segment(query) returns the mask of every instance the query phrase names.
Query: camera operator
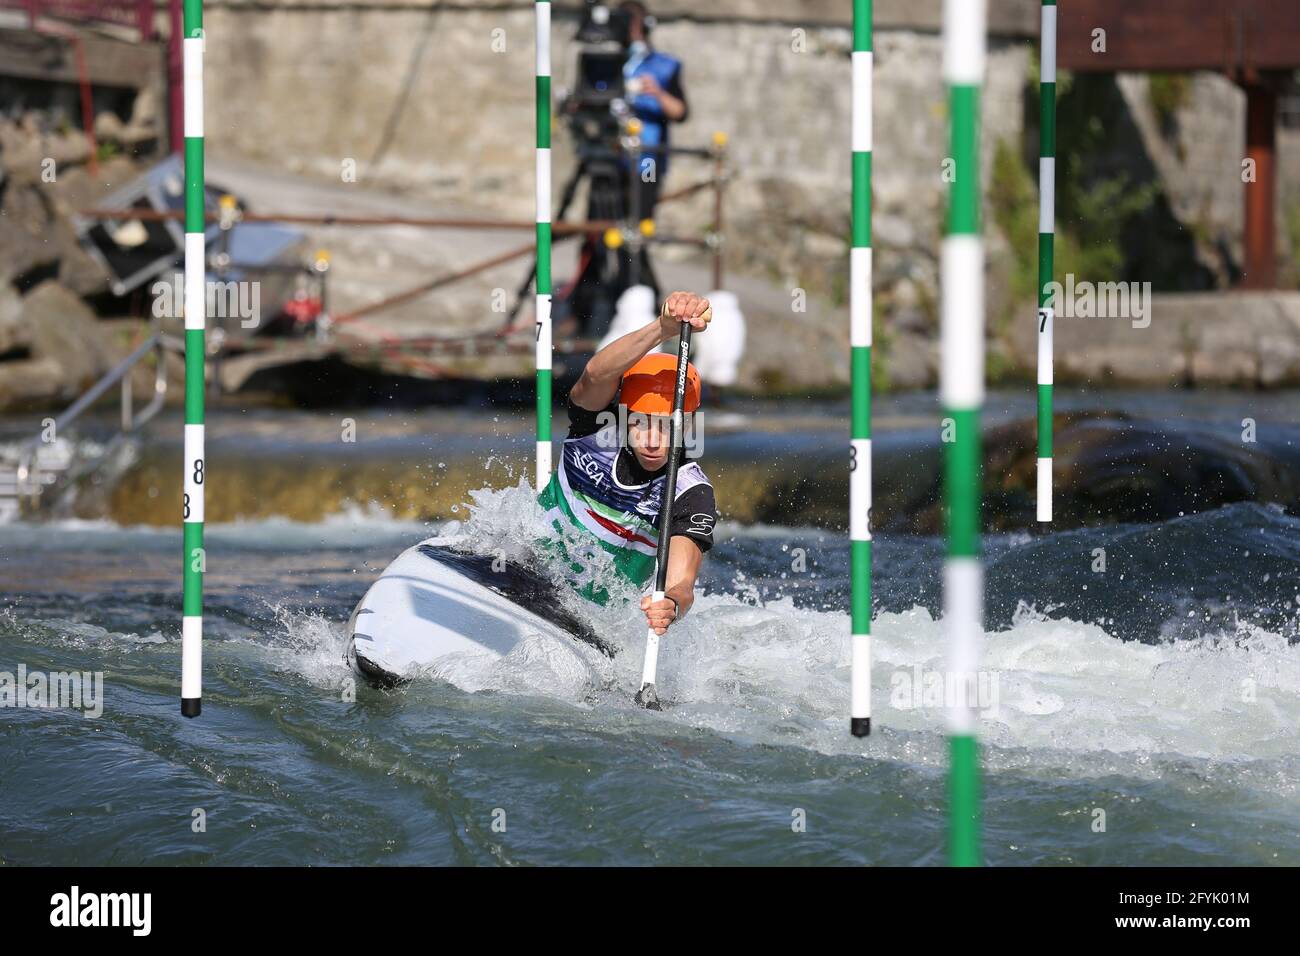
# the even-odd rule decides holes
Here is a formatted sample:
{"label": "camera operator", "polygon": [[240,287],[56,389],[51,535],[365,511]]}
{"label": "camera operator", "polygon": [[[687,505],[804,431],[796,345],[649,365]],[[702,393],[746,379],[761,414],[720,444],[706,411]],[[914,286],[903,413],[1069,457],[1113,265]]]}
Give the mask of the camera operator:
{"label": "camera operator", "polygon": [[[636,222],[653,218],[660,184],[668,168],[669,124],[687,119],[688,107],[682,85],[682,64],[678,59],[653,48],[648,39],[655,22],[642,1],[626,0],[614,8],[596,0],[588,0],[576,35],[578,57],[575,88],[562,99],[561,109],[574,140],[579,165],[564,187],[559,209],[562,220],[582,181],[588,183],[587,220]],[[635,286],[648,286],[657,299],[660,289],[649,257],[649,241],[635,235],[633,242],[608,244],[603,235],[589,234],[582,241],[577,274],[556,299],[553,315],[559,335],[572,334],[569,329],[598,340],[608,331],[622,294]],[[637,119],[639,146],[631,146],[624,135],[626,119]]]}
{"label": "camera operator", "polygon": [[627,59],[623,68],[627,104],[642,123],[641,139],[643,146],[653,147],[635,159],[634,167],[628,171],[640,184],[639,218],[652,218],[659,191],[658,186],[668,169],[669,124],[686,120],[689,110],[682,84],[682,65],[679,59],[651,47],[649,36],[654,21],[645,4],[637,0],[625,0],[618,9],[628,20]]}

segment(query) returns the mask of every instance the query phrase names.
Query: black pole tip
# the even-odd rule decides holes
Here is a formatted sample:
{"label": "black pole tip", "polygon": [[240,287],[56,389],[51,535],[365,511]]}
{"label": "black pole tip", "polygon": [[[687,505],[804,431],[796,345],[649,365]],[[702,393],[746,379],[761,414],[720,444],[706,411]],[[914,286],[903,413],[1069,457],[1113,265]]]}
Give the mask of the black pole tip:
{"label": "black pole tip", "polygon": [[181,712],[184,717],[189,718],[194,718],[199,716],[201,712],[201,698],[181,698]]}
{"label": "black pole tip", "polygon": [[645,684],[638,692],[634,699],[637,704],[648,710],[661,711],[661,707],[654,684]]}
{"label": "black pole tip", "polygon": [[859,738],[869,736],[871,729],[871,717],[861,718],[851,718],[851,731],[852,735]]}

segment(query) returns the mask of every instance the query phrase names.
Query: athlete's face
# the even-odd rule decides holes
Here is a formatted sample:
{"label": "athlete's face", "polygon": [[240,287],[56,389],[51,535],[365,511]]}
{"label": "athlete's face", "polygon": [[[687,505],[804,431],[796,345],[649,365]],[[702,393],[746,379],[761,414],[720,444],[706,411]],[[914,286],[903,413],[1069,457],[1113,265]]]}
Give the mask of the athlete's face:
{"label": "athlete's face", "polygon": [[628,416],[628,443],[641,466],[646,470],[654,471],[664,466],[667,462],[670,445],[670,429],[671,419],[667,416],[655,416],[633,413]]}

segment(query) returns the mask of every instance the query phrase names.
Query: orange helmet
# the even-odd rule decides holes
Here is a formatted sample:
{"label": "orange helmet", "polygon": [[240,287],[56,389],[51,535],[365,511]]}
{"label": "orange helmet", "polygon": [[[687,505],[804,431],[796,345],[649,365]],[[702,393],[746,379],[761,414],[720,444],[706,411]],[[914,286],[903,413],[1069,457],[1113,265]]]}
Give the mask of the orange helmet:
{"label": "orange helmet", "polygon": [[[676,383],[676,356],[657,352],[646,355],[623,374],[619,401],[631,411],[652,415],[671,415]],[[701,381],[695,367],[688,363],[683,409],[687,414],[699,409],[701,395]]]}

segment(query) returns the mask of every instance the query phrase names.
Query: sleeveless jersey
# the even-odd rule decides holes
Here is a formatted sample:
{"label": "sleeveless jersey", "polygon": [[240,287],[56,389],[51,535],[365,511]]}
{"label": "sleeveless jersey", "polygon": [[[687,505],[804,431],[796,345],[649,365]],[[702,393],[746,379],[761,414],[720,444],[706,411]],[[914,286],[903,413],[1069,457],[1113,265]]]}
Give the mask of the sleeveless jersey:
{"label": "sleeveless jersey", "polygon": [[[585,532],[585,537],[613,556],[613,565],[621,577],[640,587],[654,574],[658,537],[658,520],[666,476],[662,473],[641,484],[624,484],[617,478],[617,463],[622,447],[616,422],[587,435],[566,439],[558,468],[538,500],[557,527],[570,526]],[[712,485],[696,461],[682,462],[677,473],[676,501],[693,488],[703,485],[712,493]],[[693,516],[708,547],[717,514]],[[586,594],[593,599],[604,603],[598,594]]]}

